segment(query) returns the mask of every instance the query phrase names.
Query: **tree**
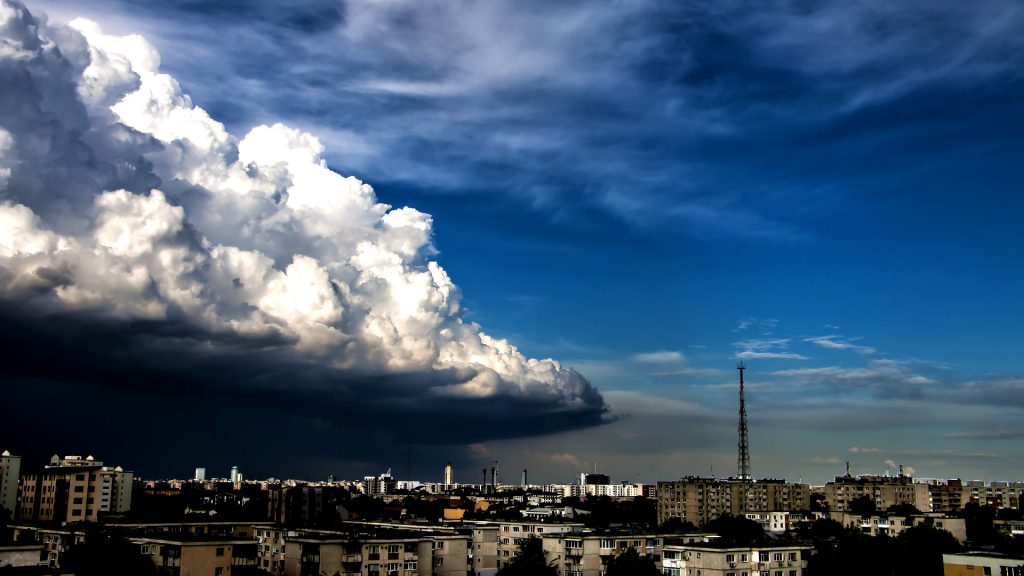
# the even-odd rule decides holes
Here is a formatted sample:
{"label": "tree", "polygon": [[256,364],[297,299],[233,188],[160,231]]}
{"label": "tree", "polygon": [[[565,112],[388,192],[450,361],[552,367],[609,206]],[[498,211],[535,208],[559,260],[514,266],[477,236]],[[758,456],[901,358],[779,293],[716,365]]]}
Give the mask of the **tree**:
{"label": "tree", "polygon": [[975,502],[968,502],[959,513],[965,520],[967,538],[974,546],[991,545],[997,538],[997,533],[994,527],[993,521],[996,516],[996,511],[992,506],[979,504]]}
{"label": "tree", "polygon": [[61,560],[62,567],[69,570],[78,576],[148,576],[157,574],[157,568],[148,558],[142,555],[138,547],[122,537],[96,533],[86,534],[85,540],[81,543],[73,546],[64,553]]}
{"label": "tree", "polygon": [[685,521],[678,517],[671,517],[658,528],[659,532],[676,533],[694,533],[699,531],[699,528],[691,522]]}
{"label": "tree", "polygon": [[764,529],[760,524],[743,516],[735,516],[728,514],[723,514],[718,518],[707,523],[704,527],[705,531],[720,535],[720,540],[723,544],[739,546],[748,546],[762,542],[765,538]]}
{"label": "tree", "polygon": [[608,565],[604,576],[662,576],[652,559],[645,557],[641,557],[635,548],[630,547],[628,550],[613,558]]}
{"label": "tree", "polygon": [[904,503],[902,504],[896,504],[889,507],[886,512],[888,515],[897,516],[909,516],[922,513],[912,504]]}
{"label": "tree", "polygon": [[875,514],[877,509],[874,500],[868,496],[858,496],[850,501],[848,508],[851,513],[862,516],[870,516]]}
{"label": "tree", "polygon": [[940,574],[943,570],[942,554],[947,553],[953,553],[961,551],[961,546],[950,532],[928,525],[918,525],[907,529],[900,533],[897,539],[900,550],[898,556],[898,560],[903,566],[902,574],[912,574],[916,572],[924,574]]}
{"label": "tree", "polygon": [[533,535],[522,540],[516,554],[508,564],[498,571],[497,576],[557,576],[558,572],[556,568],[546,562],[541,540]]}

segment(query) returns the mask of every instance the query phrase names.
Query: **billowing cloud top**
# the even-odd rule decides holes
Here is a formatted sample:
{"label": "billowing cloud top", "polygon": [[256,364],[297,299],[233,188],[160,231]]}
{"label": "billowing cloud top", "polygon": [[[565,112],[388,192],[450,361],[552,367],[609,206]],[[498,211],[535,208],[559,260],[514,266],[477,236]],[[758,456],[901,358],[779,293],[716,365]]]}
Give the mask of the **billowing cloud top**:
{"label": "billowing cloud top", "polygon": [[[145,364],[155,348],[185,355],[179,364],[236,352],[242,342],[260,362],[303,366],[304,379],[295,375],[295,387],[333,391],[380,382],[402,380],[401,395],[423,398],[427,404],[526,401],[545,418],[567,416],[563,424],[552,423],[544,428],[596,424],[605,410],[601,396],[581,375],[553,360],[526,359],[510,342],[491,337],[463,317],[459,290],[433,256],[431,217],[410,207],[395,208],[379,202],[371,186],[328,169],[318,138],[280,124],[259,126],[239,140],[186,96],[174,78],[160,72],[160,54],[141,36],[113,37],[86,19],[55,26],[35,19],[21,3],[0,0],[0,197],[0,295],[6,315],[15,315],[28,327],[37,318],[73,318],[76,325],[130,326],[133,335],[118,353],[123,361]],[[81,364],[82,369],[111,360],[109,350]],[[127,361],[133,350],[145,358]]]}

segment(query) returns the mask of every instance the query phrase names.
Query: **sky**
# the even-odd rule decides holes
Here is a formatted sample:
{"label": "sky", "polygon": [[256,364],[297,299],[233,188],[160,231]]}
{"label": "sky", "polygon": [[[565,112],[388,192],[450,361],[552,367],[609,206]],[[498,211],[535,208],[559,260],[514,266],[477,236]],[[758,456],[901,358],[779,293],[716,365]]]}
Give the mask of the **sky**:
{"label": "sky", "polygon": [[532,481],[566,482],[595,467],[617,480],[654,482],[686,476],[736,474],[737,361],[745,362],[753,475],[821,483],[844,472],[884,473],[902,464],[919,476],[1024,480],[1024,264],[1024,36],[1024,6],[1012,0],[700,2],[608,2],[218,1],[0,1],[0,309],[4,411],[0,444],[38,464],[53,453],[91,454],[149,477],[187,477],[197,465],[222,476],[235,464],[249,477],[361,477],[391,469],[396,476],[439,481],[445,462],[454,463],[456,481],[474,482],[495,460],[510,483],[527,467]]}

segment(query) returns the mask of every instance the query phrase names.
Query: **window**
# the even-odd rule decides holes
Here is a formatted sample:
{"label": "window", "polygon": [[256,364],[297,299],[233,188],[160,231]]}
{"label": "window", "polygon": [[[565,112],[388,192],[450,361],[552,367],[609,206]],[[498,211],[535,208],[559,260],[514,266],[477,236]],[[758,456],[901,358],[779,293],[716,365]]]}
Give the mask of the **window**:
{"label": "window", "polygon": [[215,570],[215,576],[223,576],[224,574],[224,568],[222,567],[216,567]]}
{"label": "window", "polygon": [[388,553],[391,554],[395,554],[399,552],[399,546],[397,545],[388,545]]}
{"label": "window", "polygon": [[225,549],[223,547],[219,547],[217,548],[216,549],[216,556],[220,557],[224,556]]}
{"label": "window", "polygon": [[433,549],[438,550],[443,550],[444,548],[444,542],[442,541],[435,541],[433,544]]}
{"label": "window", "polygon": [[748,555],[746,554],[741,554],[740,557],[740,561],[743,562],[747,562],[748,560]]}
{"label": "window", "polygon": [[435,567],[440,567],[444,565],[444,558],[442,557],[438,557],[437,559],[436,557],[434,563]]}
{"label": "window", "polygon": [[400,564],[398,563],[388,563],[387,566],[387,570],[390,574],[392,572],[396,572],[399,570]]}
{"label": "window", "polygon": [[380,565],[378,564],[369,564],[367,567],[368,572],[371,573],[379,573],[380,569]]}
{"label": "window", "polygon": [[[783,560],[783,555],[780,551],[780,553],[774,553],[773,556],[773,560],[780,562]],[[778,575],[781,576],[781,575],[782,574]]]}
{"label": "window", "polygon": [[379,546],[377,545],[370,545],[368,548],[368,553],[372,554],[376,554],[379,553]]}
{"label": "window", "polygon": [[735,561],[735,554],[726,554],[725,560],[729,563],[734,563]]}
{"label": "window", "polygon": [[791,561],[795,561],[797,558],[797,554],[794,552],[790,552],[788,555],[788,559]]}
{"label": "window", "polygon": [[80,498],[74,498],[73,500],[73,504],[77,505],[81,505],[83,500],[83,499],[79,497]]}
{"label": "window", "polygon": [[407,570],[418,570],[418,561],[414,560],[410,561],[406,561],[404,564],[404,569]]}

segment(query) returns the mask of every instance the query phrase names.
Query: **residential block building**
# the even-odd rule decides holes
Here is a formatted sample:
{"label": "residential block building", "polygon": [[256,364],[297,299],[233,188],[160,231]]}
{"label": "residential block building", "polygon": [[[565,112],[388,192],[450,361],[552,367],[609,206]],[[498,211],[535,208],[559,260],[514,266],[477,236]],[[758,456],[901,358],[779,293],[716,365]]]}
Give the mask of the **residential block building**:
{"label": "residential block building", "polygon": [[133,474],[118,467],[108,467],[91,457],[68,456],[62,459],[55,455],[41,473],[21,476],[16,519],[23,521],[54,522],[97,522],[101,513],[116,512],[126,512],[130,510],[133,484]]}
{"label": "residential block building", "polygon": [[677,481],[659,482],[657,486],[657,517],[659,525],[673,518],[701,526],[724,514],[741,515],[751,512],[797,511],[810,509],[810,486],[806,484],[795,484],[773,479],[750,481],[693,477],[686,477]]}
{"label": "residential block building", "polygon": [[557,569],[559,576],[601,576],[605,573],[608,563],[616,556],[633,547],[643,557],[649,558],[661,569],[662,551],[665,540],[665,535],[650,534],[616,533],[607,531],[594,533],[579,533],[543,534],[542,543],[546,561]]}
{"label": "residential block building", "polygon": [[11,515],[11,517],[15,516],[17,508],[19,479],[20,473],[20,457],[12,454],[6,450],[0,454],[0,510],[7,510]]}
{"label": "residential block building", "polygon": [[1024,576],[1024,557],[1014,557],[1000,554],[985,552],[968,552],[956,554],[943,554],[943,576]]}
{"label": "residential block building", "polygon": [[303,576],[324,574],[350,576],[464,576],[470,568],[470,537],[453,531],[436,528],[432,531],[423,530],[379,529],[368,531],[360,528],[348,531],[300,530],[260,526],[255,531],[259,568],[271,574],[285,576]]}
{"label": "residential block building", "polygon": [[552,523],[530,522],[498,522],[497,567],[499,569],[506,565],[516,554],[523,540],[532,536],[542,538],[552,535],[582,532],[584,525],[579,523]]}
{"label": "residential block building", "polygon": [[665,544],[661,571],[667,576],[804,576],[812,549],[810,546],[789,545],[773,546],[731,547],[719,546],[709,543],[673,544]]}
{"label": "residential block building", "polygon": [[847,512],[830,512],[828,516],[846,527],[856,529],[873,536],[896,536],[905,530],[915,526],[925,525],[948,531],[960,542],[964,542],[967,538],[965,518],[947,516],[942,513],[926,513],[910,515],[858,515]]}
{"label": "residential block building", "polygon": [[835,481],[825,484],[825,498],[829,511],[849,512],[851,502],[857,498],[866,497],[872,500],[877,510],[883,511],[895,505],[912,505],[920,511],[931,511],[931,490],[928,484],[915,482],[913,478],[907,475],[889,476],[866,475],[862,476],[836,476]]}
{"label": "residential block building", "polygon": [[130,541],[138,546],[142,555],[150,559],[162,574],[177,576],[229,576],[243,572],[245,567],[254,568],[257,564],[257,543],[251,539],[239,539],[205,536],[184,536],[166,537],[147,536],[131,538]]}

